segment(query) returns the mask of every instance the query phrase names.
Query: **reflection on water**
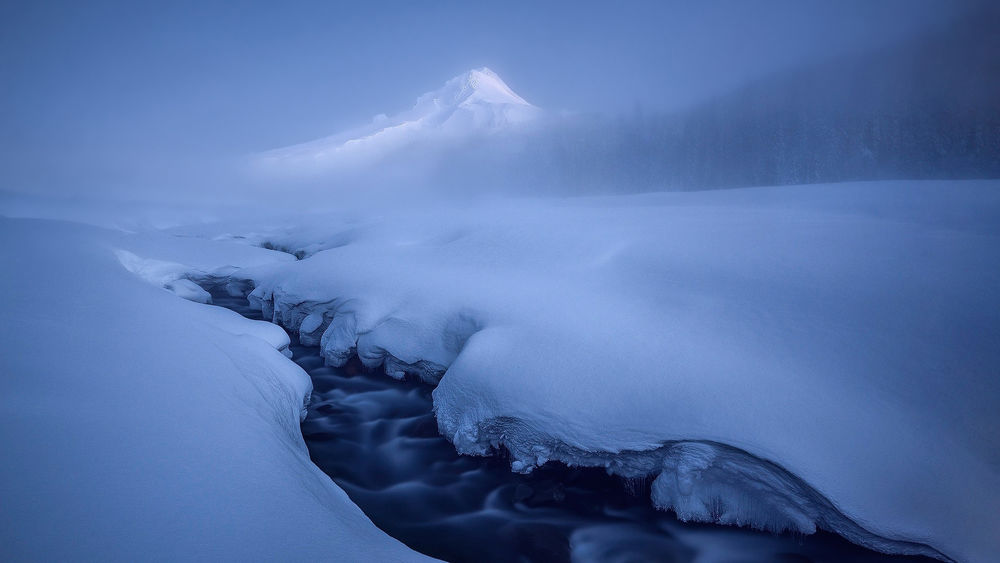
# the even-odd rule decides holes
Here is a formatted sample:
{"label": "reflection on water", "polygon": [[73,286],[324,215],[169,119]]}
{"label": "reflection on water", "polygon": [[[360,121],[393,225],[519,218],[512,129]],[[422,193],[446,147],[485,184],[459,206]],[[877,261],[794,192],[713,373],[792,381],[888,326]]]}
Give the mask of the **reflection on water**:
{"label": "reflection on water", "polygon": [[[313,378],[314,390],[312,403],[302,429],[312,460],[338,484],[381,529],[420,552],[450,561],[590,561],[765,562],[930,561],[919,557],[889,557],[857,547],[835,535],[821,532],[810,536],[765,534],[731,527],[680,523],[672,514],[653,510],[649,500],[649,481],[620,479],[595,468],[571,468],[552,462],[527,475],[512,474],[502,454],[491,457],[459,456],[449,442],[439,435],[432,411],[431,387],[415,381],[397,381],[378,373],[369,373],[356,360],[341,368],[326,367],[316,348],[300,346],[293,335],[293,359]],[[256,319],[262,318],[244,300],[213,291],[215,303]]]}

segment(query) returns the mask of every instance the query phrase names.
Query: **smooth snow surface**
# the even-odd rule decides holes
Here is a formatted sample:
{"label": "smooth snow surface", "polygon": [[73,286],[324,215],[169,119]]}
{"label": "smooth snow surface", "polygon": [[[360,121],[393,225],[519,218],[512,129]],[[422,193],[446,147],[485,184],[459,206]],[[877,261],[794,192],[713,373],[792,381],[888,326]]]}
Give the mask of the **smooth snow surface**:
{"label": "smooth snow surface", "polygon": [[[549,460],[602,467],[626,477],[653,477],[650,502],[683,518],[806,533],[822,527],[876,549],[987,563],[1000,558],[1000,182],[857,183],[580,199],[499,201],[481,205],[346,208],[336,213],[192,223],[165,231],[115,232],[50,221],[0,220],[5,268],[0,278],[7,317],[0,394],[3,504],[0,546],[12,559],[303,558],[394,560],[415,556],[381,532],[308,461],[298,425],[311,384],[287,358],[289,338],[282,330],[208,305],[199,285],[218,283],[321,350],[326,361],[341,366],[353,356],[398,378],[409,372],[438,385],[432,396],[439,429],[461,452],[479,454],[504,446],[514,471],[527,472]],[[597,549],[584,533],[574,549]]]}
{"label": "smooth snow surface", "polygon": [[206,301],[204,292],[193,280],[202,272],[220,276],[249,266],[295,261],[287,255],[243,245],[151,234],[133,235],[51,221],[0,219],[0,292],[4,297],[4,321],[0,327],[4,350],[0,362],[0,557],[6,561],[295,560],[403,561],[424,559],[377,529],[346,495],[310,462],[298,425],[312,386],[306,374],[278,351],[288,349],[288,335],[273,324],[249,321],[232,312],[178,298]]}
{"label": "smooth snow surface", "polygon": [[530,122],[541,116],[541,111],[512,91],[496,73],[485,67],[472,70],[448,80],[440,89],[426,93],[419,97],[412,109],[389,117],[384,115],[377,116],[366,126],[313,141],[270,151],[259,155],[258,162],[265,170],[280,173],[309,173],[337,166],[357,166],[387,155],[395,150],[419,141],[425,145],[429,142],[460,139],[472,136],[498,132]]}
{"label": "smooth snow surface", "polygon": [[[234,225],[213,227],[305,255],[305,260],[245,268],[231,275],[267,317],[320,343],[327,362],[341,365],[352,355],[396,378],[409,371],[438,384],[433,397],[440,430],[464,453],[481,453],[501,445],[511,450],[513,470],[526,471],[549,460],[606,467],[622,476],[656,475],[651,501],[685,518],[809,533],[818,526],[838,531],[854,541],[886,551],[935,554],[966,561],[992,561],[1000,557],[1000,424],[1000,185],[996,182],[886,182],[661,194],[614,198],[508,202],[479,207],[354,210],[267,233]],[[222,234],[202,225],[188,234]]]}

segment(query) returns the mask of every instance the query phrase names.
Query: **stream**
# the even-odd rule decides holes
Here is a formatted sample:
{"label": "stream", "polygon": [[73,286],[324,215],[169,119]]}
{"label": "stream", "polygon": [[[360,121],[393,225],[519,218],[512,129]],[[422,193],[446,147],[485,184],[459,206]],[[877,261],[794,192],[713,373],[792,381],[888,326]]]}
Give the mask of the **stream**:
{"label": "stream", "polygon": [[[419,552],[452,562],[575,561],[642,562],[817,562],[932,561],[926,558],[888,556],[859,547],[834,534],[821,532],[811,535],[763,533],[734,527],[680,522],[672,513],[654,510],[649,499],[650,480],[627,480],[609,475],[601,468],[572,468],[552,461],[528,475],[512,473],[503,452],[489,457],[461,456],[439,432],[432,410],[431,386],[414,380],[398,381],[363,367],[356,358],[342,368],[327,367],[317,348],[303,346],[291,335],[293,360],[312,377],[314,391],[307,418],[301,427],[312,461],[336,482],[379,528]],[[213,289],[213,303],[260,321],[260,311],[252,309],[246,300]]]}

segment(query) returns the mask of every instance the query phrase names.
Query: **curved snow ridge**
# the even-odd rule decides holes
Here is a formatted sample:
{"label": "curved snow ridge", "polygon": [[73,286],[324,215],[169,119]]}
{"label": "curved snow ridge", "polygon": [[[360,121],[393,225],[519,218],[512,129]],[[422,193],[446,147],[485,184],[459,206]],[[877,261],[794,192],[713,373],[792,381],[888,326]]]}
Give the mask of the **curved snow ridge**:
{"label": "curved snow ridge", "polygon": [[193,270],[185,265],[173,262],[153,259],[142,258],[127,250],[117,249],[115,254],[121,264],[130,272],[149,283],[167,290],[182,298],[192,301],[205,304],[211,304],[211,295],[188,277]]}
{"label": "curved snow ridge", "polygon": [[[212,304],[211,294],[203,287],[215,285],[218,281],[227,279],[229,274],[239,268],[232,266],[225,266],[209,270],[198,269],[191,266],[175,262],[148,258],[142,258],[127,250],[115,249],[115,256],[125,269],[151,285],[164,289],[183,299],[202,304]],[[291,358],[290,341],[287,333],[262,323],[248,323],[241,317],[231,317],[218,319],[219,327],[236,336],[249,336],[263,341],[287,357]],[[301,416],[304,417],[312,388],[305,391]],[[231,294],[242,296],[240,284],[234,284],[232,288],[227,287]]]}
{"label": "curved snow ridge", "polygon": [[260,309],[264,318],[298,334],[303,345],[319,346],[327,364],[340,368],[355,355],[370,369],[382,367],[387,376],[399,379],[411,374],[428,383],[436,384],[459,354],[468,338],[481,329],[483,322],[470,312],[462,311],[427,319],[427,323],[419,325],[387,311],[379,311],[369,303],[353,299],[336,299],[324,301],[305,300],[265,285],[258,286],[246,293],[252,284],[249,280],[228,279],[226,289],[236,296],[241,291],[254,307]]}
{"label": "curved snow ridge", "polygon": [[843,514],[832,502],[804,481],[776,464],[729,445],[705,440],[683,440],[666,442],[659,448],[643,451],[597,452],[579,449],[535,431],[518,419],[498,418],[470,424],[465,415],[435,405],[440,431],[465,455],[487,455],[503,449],[510,453],[512,471],[526,473],[550,461],[558,461],[569,466],[602,467],[610,474],[629,479],[653,477],[650,499],[657,509],[674,512],[679,520],[745,527],[775,533],[788,532],[810,534],[822,529],[834,532],[859,545],[888,554],[921,555],[948,561],[953,559],[922,543],[883,537],[869,531]]}
{"label": "curved snow ridge", "polygon": [[[951,562],[953,560],[925,543],[876,535],[844,514],[830,499],[782,466],[730,445],[708,440],[677,440],[661,442],[659,447],[644,450],[594,451],[575,446],[540,432],[519,418],[476,412],[475,401],[465,402],[443,397],[439,389],[434,392],[434,407],[440,433],[452,442],[461,454],[486,456],[505,450],[510,454],[512,471],[525,473],[554,460],[570,466],[604,467],[609,473],[627,479],[654,477],[650,500],[658,509],[675,512],[680,520],[738,526],[773,532],[813,533],[819,528],[834,532],[855,543],[883,553],[921,555]],[[318,345],[327,364],[340,367],[355,355],[370,369],[381,368],[391,377],[415,376],[436,386],[460,355],[468,339],[485,327],[485,320],[467,311],[431,314],[419,324],[356,299],[306,300],[278,285],[255,285],[252,280],[231,278],[225,283],[232,295],[246,294],[252,306],[260,309],[265,319],[298,333],[303,345]]]}

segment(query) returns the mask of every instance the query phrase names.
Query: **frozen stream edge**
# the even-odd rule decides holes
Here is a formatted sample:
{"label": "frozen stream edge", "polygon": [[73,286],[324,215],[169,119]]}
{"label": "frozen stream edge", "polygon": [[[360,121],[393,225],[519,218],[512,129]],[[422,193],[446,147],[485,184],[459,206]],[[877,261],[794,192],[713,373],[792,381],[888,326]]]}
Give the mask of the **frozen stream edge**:
{"label": "frozen stream edge", "polygon": [[[463,413],[443,408],[435,399],[434,410],[440,432],[461,454],[487,456],[504,449],[510,453],[512,471],[526,473],[551,460],[570,466],[603,467],[609,474],[632,480],[655,476],[651,488],[651,503],[660,510],[675,512],[679,520],[740,526],[777,533],[788,531],[812,535],[818,528],[836,533],[854,543],[886,554],[921,555],[945,561],[953,560],[928,545],[878,536],[842,513],[834,504],[808,484],[779,465],[732,446],[710,441],[665,441],[659,448],[642,451],[586,451],[540,433],[518,419],[503,417],[474,422]],[[398,379],[410,374],[435,387],[446,374],[449,365],[428,358],[406,361],[379,347],[359,347],[359,335],[350,330],[350,320],[336,315],[334,302],[285,302],[247,280],[232,276],[222,278],[193,274],[188,277],[203,287],[220,287],[234,297],[244,297],[271,322],[299,334],[302,344],[318,346],[327,365],[339,367],[356,355],[368,369],[381,367],[387,375]],[[470,325],[460,339],[462,346],[476,329]]]}

